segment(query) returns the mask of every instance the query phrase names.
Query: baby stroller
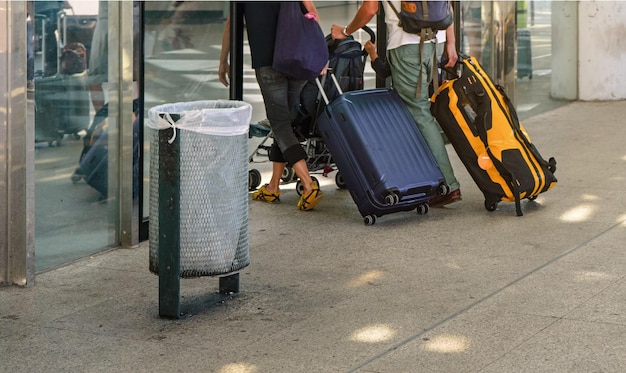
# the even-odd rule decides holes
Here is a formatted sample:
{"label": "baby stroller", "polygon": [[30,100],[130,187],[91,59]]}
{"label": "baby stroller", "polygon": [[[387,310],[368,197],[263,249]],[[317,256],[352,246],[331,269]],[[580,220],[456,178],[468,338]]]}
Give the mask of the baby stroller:
{"label": "baby stroller", "polygon": [[[292,127],[308,156],[307,167],[311,173],[320,173],[326,177],[331,172],[335,170],[331,155],[321,137],[317,127],[317,119],[324,109],[325,105],[315,81],[308,81],[302,91],[296,116],[292,123]],[[329,65],[328,74],[332,73],[338,81],[343,92],[363,89],[364,83],[363,77],[367,57],[367,53],[362,47],[361,43],[350,36],[342,40],[334,40],[329,34],[326,38],[329,51]],[[264,138],[248,158],[251,163],[255,162],[255,156],[267,156],[269,148],[267,144],[272,138],[271,126],[266,120],[256,124],[251,124],[250,128],[249,137],[260,137]],[[303,186],[297,178],[294,170],[288,165],[283,171],[282,181],[287,183],[296,181],[296,191],[301,195]],[[339,93],[328,75],[319,77],[330,101],[340,94]],[[249,190],[255,190],[261,183],[261,173],[252,167],[249,171]],[[346,188],[339,172],[335,176],[336,185],[340,188]],[[372,29],[364,25],[362,29],[367,32],[372,42],[375,42],[375,35]]]}

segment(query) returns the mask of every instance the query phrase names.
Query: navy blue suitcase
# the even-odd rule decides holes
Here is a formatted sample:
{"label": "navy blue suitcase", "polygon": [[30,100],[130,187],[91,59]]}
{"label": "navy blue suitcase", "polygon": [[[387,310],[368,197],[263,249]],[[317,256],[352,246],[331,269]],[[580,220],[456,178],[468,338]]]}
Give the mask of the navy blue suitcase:
{"label": "navy blue suitcase", "polygon": [[[374,224],[377,217],[401,211],[409,211],[415,209],[420,215],[428,212],[427,201],[439,194],[449,193],[449,188],[431,152],[404,103],[396,92],[390,89],[372,89],[343,93],[326,106],[317,121],[319,129],[345,184],[364,219],[366,225]],[[322,89],[321,84],[317,80],[318,88]],[[323,93],[324,100],[328,101]]]}

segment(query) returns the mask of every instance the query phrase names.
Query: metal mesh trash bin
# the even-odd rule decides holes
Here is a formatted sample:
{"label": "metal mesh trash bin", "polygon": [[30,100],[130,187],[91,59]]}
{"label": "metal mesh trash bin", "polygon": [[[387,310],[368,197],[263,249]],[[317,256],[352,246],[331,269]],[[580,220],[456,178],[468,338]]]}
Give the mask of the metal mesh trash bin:
{"label": "metal mesh trash bin", "polygon": [[[180,250],[180,266],[179,273],[181,278],[223,275],[237,271],[249,265],[248,228],[248,169],[247,140],[252,108],[250,104],[240,101],[216,100],[166,104],[150,108],[148,115],[148,125],[151,129],[150,154],[150,214],[149,243],[150,271],[159,275],[160,252],[171,250]],[[158,249],[165,242],[170,246],[179,246]],[[165,218],[169,223],[163,224]]]}

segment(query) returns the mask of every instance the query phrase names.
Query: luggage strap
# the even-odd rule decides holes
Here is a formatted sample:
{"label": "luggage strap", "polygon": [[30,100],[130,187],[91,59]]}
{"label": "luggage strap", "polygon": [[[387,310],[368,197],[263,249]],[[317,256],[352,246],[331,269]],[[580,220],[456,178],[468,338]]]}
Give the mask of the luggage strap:
{"label": "luggage strap", "polygon": [[434,46],[433,58],[432,65],[432,80],[433,84],[434,92],[437,92],[439,87],[439,80],[437,64],[438,59],[437,56],[437,51],[436,32],[429,28],[430,29],[422,29],[420,32],[420,41],[419,48],[420,64],[420,68],[418,74],[418,81],[416,91],[416,98],[420,98],[422,93],[422,72],[423,62],[422,64],[423,54],[424,40],[433,40]]}

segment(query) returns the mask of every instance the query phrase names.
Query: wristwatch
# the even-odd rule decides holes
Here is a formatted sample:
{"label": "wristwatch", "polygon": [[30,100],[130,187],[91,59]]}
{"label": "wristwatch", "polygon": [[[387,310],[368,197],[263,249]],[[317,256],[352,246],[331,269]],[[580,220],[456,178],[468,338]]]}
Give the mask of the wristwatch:
{"label": "wristwatch", "polygon": [[346,27],[345,25],[342,31],[342,34],[347,37],[351,35],[347,33],[347,26],[348,28],[347,24]]}

